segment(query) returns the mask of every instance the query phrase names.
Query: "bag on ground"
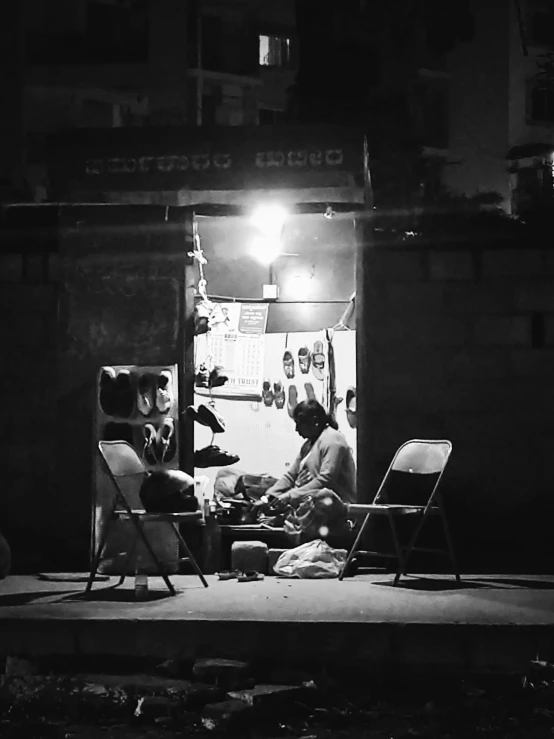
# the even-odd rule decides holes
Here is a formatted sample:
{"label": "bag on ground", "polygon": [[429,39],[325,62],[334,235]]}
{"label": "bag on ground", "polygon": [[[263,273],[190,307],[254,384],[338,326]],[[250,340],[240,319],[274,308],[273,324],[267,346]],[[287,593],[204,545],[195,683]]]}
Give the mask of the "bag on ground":
{"label": "bag on ground", "polygon": [[273,568],[276,574],[285,577],[296,577],[306,579],[311,578],[315,579],[332,578],[338,577],[345,562],[347,554],[346,550],[334,549],[322,540],[318,539],[303,544],[293,549],[285,551],[279,558]]}

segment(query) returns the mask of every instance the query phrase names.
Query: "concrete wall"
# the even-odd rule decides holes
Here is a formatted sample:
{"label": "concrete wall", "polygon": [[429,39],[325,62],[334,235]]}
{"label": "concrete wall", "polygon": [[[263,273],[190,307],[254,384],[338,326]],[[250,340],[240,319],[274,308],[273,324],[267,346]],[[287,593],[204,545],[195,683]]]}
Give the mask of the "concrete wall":
{"label": "concrete wall", "polygon": [[418,246],[406,248],[379,243],[363,249],[358,280],[358,456],[362,499],[372,497],[397,447],[410,438],[449,438],[453,443],[453,452],[443,485],[460,559],[467,568],[553,570],[554,472],[550,462],[554,445],[554,385],[551,378],[554,359],[554,252],[534,245],[518,249],[505,244]]}

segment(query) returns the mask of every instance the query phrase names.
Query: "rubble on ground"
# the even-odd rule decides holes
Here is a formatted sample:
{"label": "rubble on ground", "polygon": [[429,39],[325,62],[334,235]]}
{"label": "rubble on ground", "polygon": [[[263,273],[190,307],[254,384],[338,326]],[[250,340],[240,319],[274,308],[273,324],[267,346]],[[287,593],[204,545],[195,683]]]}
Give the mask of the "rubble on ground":
{"label": "rubble on ground", "polygon": [[246,663],[209,657],[198,659],[186,672],[182,669],[172,671],[173,677],[142,673],[120,675],[88,672],[65,674],[45,671],[30,659],[9,657],[0,686],[0,735],[5,739],[33,736],[38,739],[79,739],[80,730],[103,727],[103,737],[122,739],[162,736],[174,739],[185,732],[190,736],[246,735],[256,739],[337,739],[348,736],[355,739],[376,735],[396,739],[461,739],[476,735],[491,739],[539,739],[554,734],[554,664],[543,660],[533,660],[523,675],[446,678],[404,674],[388,675],[378,680],[369,676],[329,675],[320,669],[311,671],[292,666],[258,668]]}

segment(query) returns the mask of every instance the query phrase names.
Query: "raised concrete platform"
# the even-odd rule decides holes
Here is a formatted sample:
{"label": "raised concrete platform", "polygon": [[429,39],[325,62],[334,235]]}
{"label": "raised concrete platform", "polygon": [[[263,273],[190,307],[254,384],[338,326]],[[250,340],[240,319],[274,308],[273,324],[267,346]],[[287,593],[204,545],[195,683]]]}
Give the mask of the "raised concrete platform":
{"label": "raised concrete platform", "polygon": [[392,575],[364,574],[347,580],[290,580],[272,577],[253,583],[221,582],[210,575],[208,590],[194,576],[173,576],[173,581],[179,593],[171,598],[160,578],[149,578],[151,601],[135,602],[132,577],[122,587],[114,588],[117,578],[96,584],[90,598],[83,598],[84,582],[44,582],[33,576],[10,577],[0,583],[0,655],[115,655],[154,658],[212,656],[261,661],[266,660],[306,666],[322,665],[383,671],[401,666],[449,671],[524,671],[532,658],[552,659],[554,643],[554,576],[469,576],[458,586],[451,577],[408,577],[397,589],[392,587]]}

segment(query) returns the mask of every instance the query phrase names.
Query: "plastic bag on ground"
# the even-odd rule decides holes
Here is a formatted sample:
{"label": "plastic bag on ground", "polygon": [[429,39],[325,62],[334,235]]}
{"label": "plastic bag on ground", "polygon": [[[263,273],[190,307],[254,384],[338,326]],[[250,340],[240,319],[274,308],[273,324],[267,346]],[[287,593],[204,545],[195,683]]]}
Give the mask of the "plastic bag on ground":
{"label": "plastic bag on ground", "polygon": [[273,568],[276,575],[287,577],[295,577],[305,579],[313,579],[334,578],[338,577],[347,557],[347,551],[334,549],[321,539],[317,539],[303,544],[293,549],[285,551],[279,558]]}

